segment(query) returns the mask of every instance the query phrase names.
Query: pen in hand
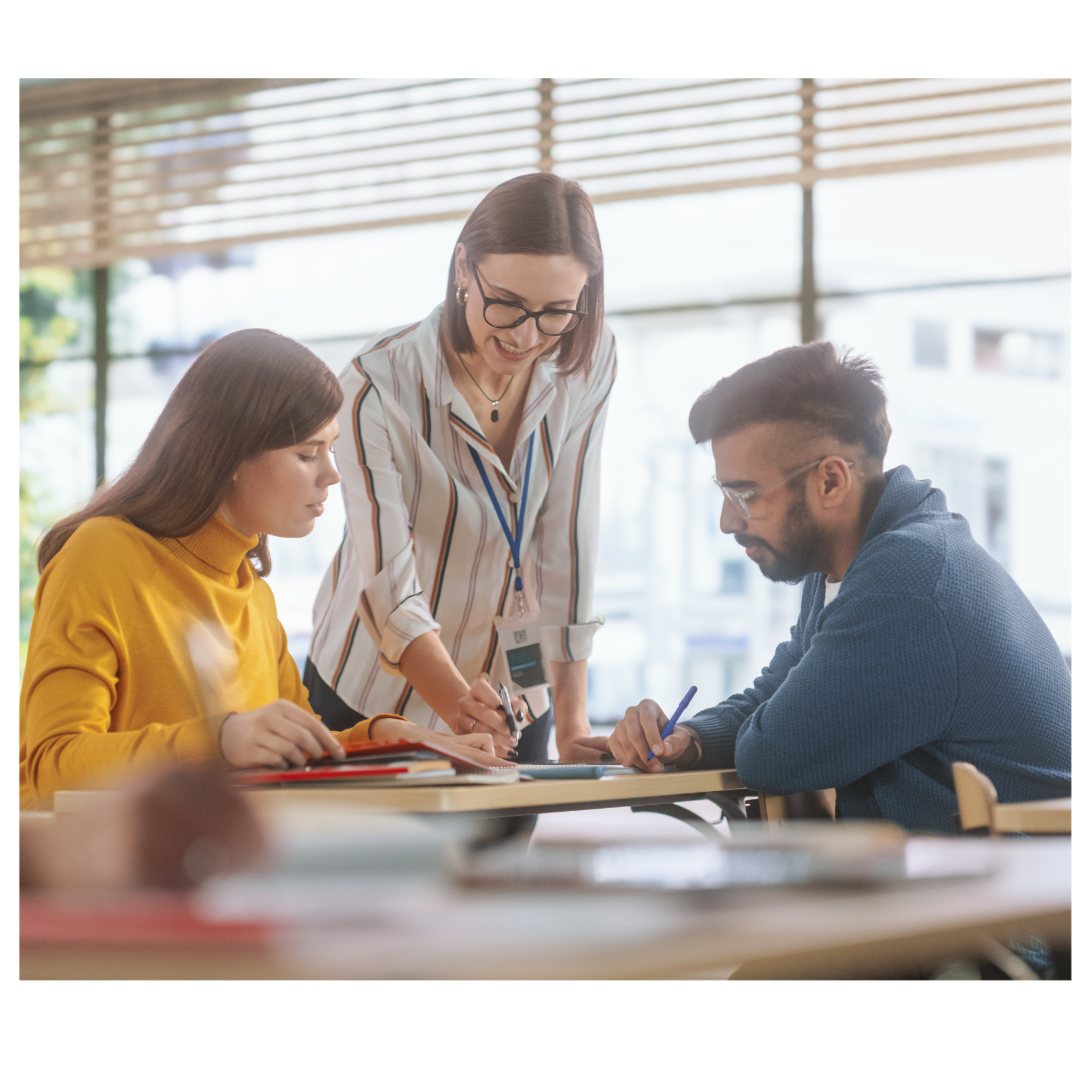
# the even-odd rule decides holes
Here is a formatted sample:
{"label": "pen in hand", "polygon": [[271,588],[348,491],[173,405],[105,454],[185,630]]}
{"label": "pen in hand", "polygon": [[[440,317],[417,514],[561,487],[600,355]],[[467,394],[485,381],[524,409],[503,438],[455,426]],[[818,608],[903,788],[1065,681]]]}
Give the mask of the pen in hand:
{"label": "pen in hand", "polygon": [[[516,741],[520,735],[518,720],[514,713],[509,692],[503,683],[499,681],[498,692],[501,702],[499,709],[502,713],[512,738]],[[509,753],[510,759],[517,759],[517,749],[510,749]]]}
{"label": "pen in hand", "polygon": [[[662,732],[661,737],[661,743],[669,737],[673,730],[675,725],[696,693],[697,687],[691,686],[681,701]],[[650,750],[645,760],[650,761],[654,759],[654,752]]]}

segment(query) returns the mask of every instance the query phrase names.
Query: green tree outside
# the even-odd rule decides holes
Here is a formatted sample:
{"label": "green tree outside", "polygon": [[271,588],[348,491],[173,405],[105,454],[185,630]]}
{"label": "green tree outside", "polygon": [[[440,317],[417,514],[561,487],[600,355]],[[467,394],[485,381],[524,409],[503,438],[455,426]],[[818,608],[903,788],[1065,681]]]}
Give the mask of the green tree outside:
{"label": "green tree outside", "polygon": [[[55,268],[38,268],[20,272],[20,424],[37,416],[70,409],[70,404],[59,399],[46,380],[46,371],[60,350],[85,330],[84,322],[73,315],[79,300],[89,297],[87,273]],[[24,665],[37,581],[36,542],[50,520],[43,507],[49,493],[20,464],[20,680]]]}

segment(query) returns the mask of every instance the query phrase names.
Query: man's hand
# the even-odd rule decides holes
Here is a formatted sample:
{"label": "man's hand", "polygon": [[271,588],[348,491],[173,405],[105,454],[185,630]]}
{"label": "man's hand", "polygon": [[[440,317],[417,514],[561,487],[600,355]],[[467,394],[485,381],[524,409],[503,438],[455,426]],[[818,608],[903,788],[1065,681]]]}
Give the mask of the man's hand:
{"label": "man's hand", "polygon": [[[645,699],[637,705],[629,708],[608,741],[609,751],[620,764],[651,772],[661,772],[667,763],[687,768],[695,763],[699,755],[699,750],[690,733],[690,729],[678,724],[666,740],[661,740],[661,733],[668,719],[658,704],[650,699]],[[646,759],[650,750],[655,754],[651,761]]]}
{"label": "man's hand", "polygon": [[332,733],[319,719],[294,703],[283,698],[253,711],[229,715],[219,729],[219,742],[222,754],[227,763],[238,768],[266,766],[287,768],[291,765],[303,767],[309,759],[316,760],[328,754],[336,760],[344,759],[344,752]]}

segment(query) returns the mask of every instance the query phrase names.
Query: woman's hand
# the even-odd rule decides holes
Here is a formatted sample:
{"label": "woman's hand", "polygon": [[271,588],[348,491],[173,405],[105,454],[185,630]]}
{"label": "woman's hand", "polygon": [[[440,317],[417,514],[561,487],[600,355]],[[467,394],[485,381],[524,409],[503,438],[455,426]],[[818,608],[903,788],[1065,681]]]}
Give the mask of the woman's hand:
{"label": "woman's hand", "polygon": [[483,733],[460,735],[449,735],[418,726],[406,720],[392,717],[381,717],[370,724],[368,730],[369,737],[374,740],[399,739],[410,741],[420,741],[445,746],[447,750],[466,758],[476,764],[489,768],[506,766],[506,761],[495,755],[494,745],[490,735]]}
{"label": "woman's hand", "polygon": [[[629,708],[608,740],[609,751],[620,764],[652,772],[661,772],[666,764],[673,763],[680,767],[689,767],[698,759],[700,752],[690,733],[690,729],[678,724],[665,741],[661,739],[662,731],[668,720],[658,703],[648,698],[636,705]],[[646,759],[651,749],[654,755],[652,760]]]}
{"label": "woman's hand", "polygon": [[[482,675],[474,680],[467,694],[462,696],[457,703],[457,712],[450,725],[461,735],[485,735],[490,737],[494,746],[494,753],[501,758],[508,758],[511,750],[517,745],[518,739],[512,736],[503,713],[499,711],[500,701],[499,694]],[[526,711],[526,705],[521,697],[510,699],[515,712]]]}
{"label": "woman's hand", "polygon": [[309,759],[320,759],[328,754],[337,761],[346,756],[339,742],[320,720],[294,703],[281,698],[273,703],[245,713],[234,713],[227,717],[219,730],[219,742],[222,754],[227,763],[238,768],[261,766],[282,767],[296,766],[303,767]]}
{"label": "woman's hand", "polygon": [[576,737],[567,749],[560,749],[559,758],[559,763],[573,763],[596,764],[601,762],[605,754],[609,754],[609,739],[605,736]]}

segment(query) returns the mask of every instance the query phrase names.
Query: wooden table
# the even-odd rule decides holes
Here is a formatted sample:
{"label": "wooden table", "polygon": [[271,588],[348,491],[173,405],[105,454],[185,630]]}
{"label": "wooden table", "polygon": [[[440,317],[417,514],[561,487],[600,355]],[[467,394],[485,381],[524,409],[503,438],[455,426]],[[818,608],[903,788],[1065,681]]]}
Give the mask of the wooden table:
{"label": "wooden table", "polygon": [[[751,978],[851,978],[925,973],[951,960],[983,957],[1013,936],[1038,935],[1055,948],[1070,941],[1071,878],[1068,838],[909,840],[959,852],[957,845],[988,845],[1001,856],[1000,869],[983,877],[856,887],[773,887],[724,891],[712,894],[457,890],[445,885],[373,887],[352,901],[362,917],[300,921],[269,928],[238,924],[234,931],[219,926],[205,939],[148,935],[122,944],[100,940],[108,918],[85,912],[83,935],[40,933],[41,918],[24,909],[23,979],[119,978],[600,979]],[[27,932],[37,916],[39,933]]]}
{"label": "wooden table", "polygon": [[[301,807],[355,811],[420,813],[424,814],[470,814],[506,816],[626,806],[660,806],[707,797],[711,794],[746,790],[734,770],[700,770],[651,774],[611,776],[598,779],[562,780],[524,780],[515,783],[467,786],[379,787],[350,786],[278,788],[248,792],[260,805],[274,810]],[[53,798],[55,812],[75,811],[108,793],[89,791],[58,791]]]}

